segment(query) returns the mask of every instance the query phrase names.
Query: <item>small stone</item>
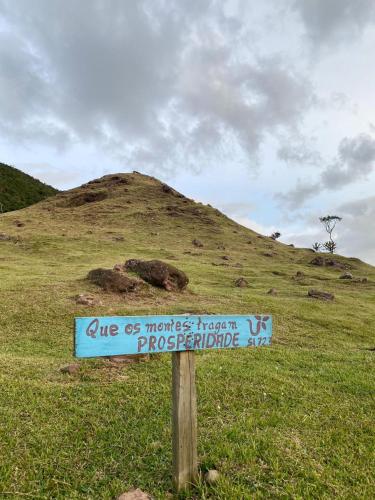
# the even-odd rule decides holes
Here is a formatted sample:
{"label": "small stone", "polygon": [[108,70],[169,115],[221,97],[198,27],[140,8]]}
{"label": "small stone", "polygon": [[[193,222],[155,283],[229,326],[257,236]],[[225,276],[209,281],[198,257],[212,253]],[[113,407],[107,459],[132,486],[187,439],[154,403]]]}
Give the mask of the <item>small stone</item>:
{"label": "small stone", "polygon": [[212,485],[215,484],[219,480],[220,476],[219,472],[217,470],[213,469],[209,470],[208,470],[205,475],[205,480],[208,484]]}
{"label": "small stone", "polygon": [[225,255],[221,257],[222,259],[227,261],[230,260],[230,257],[226,255]]}
{"label": "small stone", "polygon": [[321,291],[313,289],[310,289],[308,292],[308,296],[314,298],[324,300],[332,300],[334,299],[334,295],[328,292]]}
{"label": "small stone", "polygon": [[123,272],[125,269],[123,264],[119,263],[114,265],[113,270],[119,272]]}
{"label": "small stone", "polygon": [[276,288],[272,288],[266,293],[273,296],[276,296],[277,295],[277,291]]}
{"label": "small stone", "polygon": [[368,282],[368,278],[366,277],[365,277],[361,279],[362,284],[363,283],[367,283]]}
{"label": "small stone", "polygon": [[91,306],[95,304],[95,297],[91,295],[84,294],[80,294],[75,297],[76,303],[80,305],[84,305]]}
{"label": "small stone", "polygon": [[236,279],[234,284],[235,284],[236,288],[237,287],[243,288],[248,286],[248,281],[243,277],[239,277],[241,278]]}
{"label": "small stone", "polygon": [[200,240],[196,239],[195,238],[192,242],[193,245],[197,247],[202,247],[204,246],[202,242]]}
{"label": "small stone", "polygon": [[343,273],[340,277],[340,279],[347,279],[351,280],[353,279],[353,275],[349,272],[347,272]]}
{"label": "small stone", "polygon": [[138,488],[136,489],[132,489],[118,496],[117,500],[150,500],[153,498],[152,497]]}
{"label": "small stone", "polygon": [[78,372],[80,369],[80,365],[78,364],[69,364],[71,365],[67,365],[61,368],[60,367],[60,372],[63,373],[73,374]]}
{"label": "small stone", "polygon": [[116,236],[112,239],[114,239],[114,241],[124,241],[124,237],[122,236]]}

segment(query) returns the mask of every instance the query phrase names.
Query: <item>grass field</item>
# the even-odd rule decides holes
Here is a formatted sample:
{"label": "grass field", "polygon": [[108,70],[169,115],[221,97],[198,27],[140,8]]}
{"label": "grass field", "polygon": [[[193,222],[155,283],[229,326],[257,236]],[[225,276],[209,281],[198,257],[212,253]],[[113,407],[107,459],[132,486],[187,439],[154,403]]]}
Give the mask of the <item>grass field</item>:
{"label": "grass field", "polygon": [[[75,375],[62,374],[59,368],[74,361],[72,354],[73,320],[75,316],[202,313],[272,313],[274,324],[274,342],[270,348],[197,352],[199,455],[201,469],[218,468],[222,479],[213,488],[201,482],[180,498],[215,499],[290,498],[317,498],[370,499],[375,497],[374,471],[375,359],[375,269],[355,259],[336,258],[350,266],[355,278],[368,277],[368,282],[339,279],[340,269],[311,266],[312,251],[285,246],[235,224],[212,208],[163,191],[159,182],[134,173],[126,185],[92,184],[84,190],[105,190],[110,195],[101,201],[75,206],[73,202],[83,189],[63,194],[26,209],[0,216],[0,232],[12,238],[0,242],[0,498],[67,499],[110,499],[135,486],[163,500],[171,488],[171,355],[156,355],[148,362],[123,366],[100,359],[80,361],[81,369]],[[102,292],[84,278],[95,267],[108,267],[132,258],[160,258],[184,270],[191,280],[187,291],[180,294],[152,288],[123,296]],[[88,291],[103,302],[97,307],[78,306],[71,297]],[[306,296],[311,287],[335,293],[334,302],[317,301]],[[246,288],[236,288],[232,282],[243,275],[250,285]],[[197,249],[191,243],[196,237],[205,245]],[[271,286],[278,290],[277,296],[266,295]],[[301,279],[292,279],[298,270],[306,275]],[[24,227],[16,227],[14,220],[25,222]]]}

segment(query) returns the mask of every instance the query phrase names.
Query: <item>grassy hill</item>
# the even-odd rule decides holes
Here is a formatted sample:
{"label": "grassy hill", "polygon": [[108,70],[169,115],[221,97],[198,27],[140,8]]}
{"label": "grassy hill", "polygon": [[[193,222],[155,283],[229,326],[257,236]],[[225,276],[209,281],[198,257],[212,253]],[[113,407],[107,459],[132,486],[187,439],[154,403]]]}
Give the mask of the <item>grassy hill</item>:
{"label": "grassy hill", "polygon": [[[163,500],[171,486],[171,355],[156,355],[148,362],[124,366],[101,359],[80,361],[81,371],[72,375],[60,373],[60,367],[72,362],[73,318],[79,316],[198,313],[272,313],[274,325],[274,341],[270,348],[203,351],[197,353],[199,452],[202,470],[216,467],[222,478],[214,488],[200,482],[186,498],[213,499],[293,498],[374,498],[374,367],[375,269],[354,258],[335,257],[338,263],[349,268],[355,279],[342,280],[339,267],[320,267],[309,264],[315,255],[311,250],[294,248],[260,235],[233,222],[212,207],[197,203],[169,190],[153,178],[135,173],[106,177],[0,218],[0,289],[0,498],[111,499],[134,485]],[[112,266],[132,258],[162,259],[184,270],[191,280],[188,289],[183,294],[154,288],[124,295],[103,292],[85,279],[89,269]],[[90,292],[102,304],[92,307],[77,305],[72,296]],[[335,301],[320,301],[306,296],[310,287],[334,293]],[[250,284],[245,288],[236,288],[233,281],[243,276]],[[197,249],[191,240],[200,239],[204,246]],[[277,288],[277,295],[266,294],[270,288]]]}
{"label": "grassy hill", "polygon": [[0,163],[0,213],[21,209],[29,206],[57,193],[56,189],[43,183],[36,179],[13,167]]}

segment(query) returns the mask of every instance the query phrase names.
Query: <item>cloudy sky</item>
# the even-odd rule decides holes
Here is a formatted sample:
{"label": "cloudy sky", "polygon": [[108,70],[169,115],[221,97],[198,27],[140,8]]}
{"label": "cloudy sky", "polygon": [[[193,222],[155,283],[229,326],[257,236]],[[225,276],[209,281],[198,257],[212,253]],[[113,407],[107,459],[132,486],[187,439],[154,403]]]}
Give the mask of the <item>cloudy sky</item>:
{"label": "cloudy sky", "polygon": [[189,196],[216,206],[240,222],[264,234],[279,230],[284,242],[304,246],[326,239],[318,218],[329,213],[344,217],[337,230],[339,252],[375,263],[375,0],[177,0],[0,0],[0,161],[13,165],[59,188],[69,188],[106,173],[135,170],[158,176]]}

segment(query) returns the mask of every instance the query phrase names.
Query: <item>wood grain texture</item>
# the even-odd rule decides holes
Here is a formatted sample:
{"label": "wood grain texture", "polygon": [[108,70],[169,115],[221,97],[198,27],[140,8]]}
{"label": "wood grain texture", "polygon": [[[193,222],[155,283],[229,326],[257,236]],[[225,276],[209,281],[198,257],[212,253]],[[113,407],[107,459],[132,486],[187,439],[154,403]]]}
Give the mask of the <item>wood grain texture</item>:
{"label": "wood grain texture", "polygon": [[197,446],[197,413],[196,396],[195,373],[195,355],[194,351],[187,351],[185,352],[174,352],[172,355],[172,389],[173,411],[173,470],[174,484],[177,491],[184,490],[196,481],[198,473]]}

